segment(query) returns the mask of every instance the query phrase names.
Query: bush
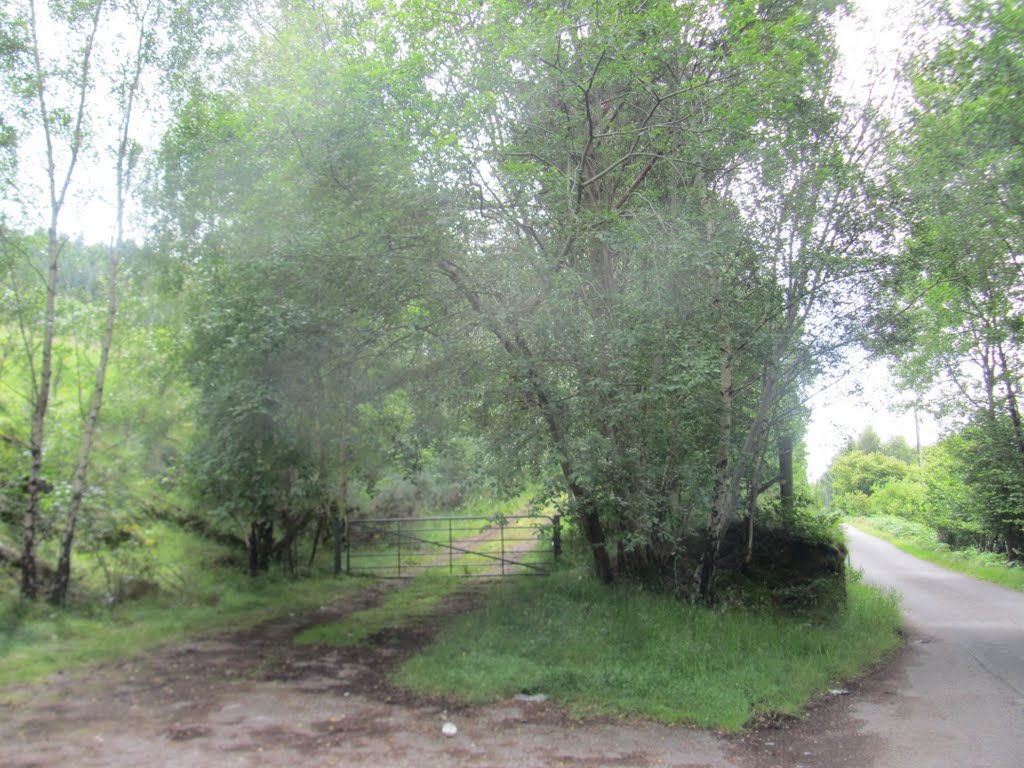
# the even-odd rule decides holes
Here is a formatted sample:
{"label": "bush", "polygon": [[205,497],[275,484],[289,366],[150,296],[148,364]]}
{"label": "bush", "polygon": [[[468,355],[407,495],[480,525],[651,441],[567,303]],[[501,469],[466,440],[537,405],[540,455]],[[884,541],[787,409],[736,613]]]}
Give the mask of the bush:
{"label": "bush", "polygon": [[835,498],[858,492],[870,497],[875,488],[906,476],[910,470],[910,465],[900,459],[880,453],[864,453],[858,450],[851,450],[838,456],[833,462],[828,472]]}
{"label": "bush", "polygon": [[865,516],[870,516],[873,512],[870,499],[867,494],[860,491],[853,491],[835,497],[833,500],[833,507],[848,516],[858,517]]}
{"label": "bush", "polygon": [[871,496],[866,498],[871,515],[890,515],[912,520],[922,520],[925,515],[927,486],[914,473],[902,478],[891,480],[874,488]]}
{"label": "bush", "polygon": [[410,480],[398,477],[394,477],[389,479],[369,503],[367,511],[372,518],[412,517],[416,514],[421,498],[420,489]]}

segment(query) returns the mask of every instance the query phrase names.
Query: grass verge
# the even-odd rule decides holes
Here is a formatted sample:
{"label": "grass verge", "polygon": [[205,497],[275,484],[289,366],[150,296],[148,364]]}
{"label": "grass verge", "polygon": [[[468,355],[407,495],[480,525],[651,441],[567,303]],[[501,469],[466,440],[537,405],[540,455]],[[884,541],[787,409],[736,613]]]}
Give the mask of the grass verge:
{"label": "grass verge", "polygon": [[937,540],[935,531],[928,526],[901,518],[890,516],[848,518],[845,522],[861,530],[890,542],[900,549],[920,559],[928,561],[954,571],[1020,591],[1024,591],[1024,568],[1008,562],[998,553],[980,552],[972,548],[953,550],[947,545]]}
{"label": "grass verge", "polygon": [[848,607],[831,627],[794,619],[735,610],[708,610],[630,586],[604,587],[577,571],[566,569],[544,577],[497,585],[485,608],[449,626],[430,647],[401,666],[394,675],[395,682],[414,691],[454,697],[467,703],[491,702],[520,693],[543,693],[580,715],[639,715],[670,723],[685,722],[716,729],[737,730],[763,716],[779,713],[798,715],[813,696],[856,676],[899,643],[899,610],[895,597],[851,580]]}
{"label": "grass verge", "polygon": [[463,579],[436,572],[428,572],[411,581],[396,591],[389,594],[376,606],[351,614],[342,620],[316,625],[298,634],[294,641],[296,645],[321,645],[337,647],[349,647],[363,645],[374,635],[386,628],[397,628],[408,625],[420,617],[430,613],[441,599],[465,583]]}
{"label": "grass verge", "polygon": [[[365,587],[366,581],[325,576],[296,579],[277,573],[251,578],[237,562],[223,562],[224,548],[172,527],[155,530],[152,559],[145,573],[160,583],[160,589],[139,599],[107,605],[97,601],[93,592],[60,611],[44,602],[27,602],[18,596],[16,578],[7,579],[0,591],[0,686],[38,680],[58,671],[72,670],[83,665],[129,656],[151,647],[178,641],[202,633],[245,628],[278,615],[312,609]],[[94,570],[82,574],[82,582],[98,588],[104,577]],[[83,572],[92,568],[87,557],[78,559]]]}

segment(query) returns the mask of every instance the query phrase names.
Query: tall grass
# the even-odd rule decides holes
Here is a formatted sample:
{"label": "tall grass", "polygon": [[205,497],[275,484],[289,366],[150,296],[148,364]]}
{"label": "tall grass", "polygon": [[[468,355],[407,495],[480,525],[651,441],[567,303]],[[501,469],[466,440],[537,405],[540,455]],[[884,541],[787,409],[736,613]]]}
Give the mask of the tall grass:
{"label": "tall grass", "polygon": [[795,619],[734,610],[709,610],[628,586],[607,588],[571,569],[549,576],[499,586],[484,609],[453,624],[424,652],[405,663],[395,674],[395,682],[415,691],[450,696],[471,703],[494,701],[520,692],[543,693],[580,714],[641,715],[672,723],[684,722],[717,729],[736,730],[765,714],[799,714],[810,698],[845,679],[855,677],[898,643],[899,611],[895,597],[851,582],[848,605],[834,625],[825,626]]}
{"label": "tall grass", "polygon": [[199,633],[243,628],[279,614],[312,609],[365,586],[365,581],[319,576],[298,580],[277,572],[250,578],[224,547],[170,526],[156,525],[147,532],[143,561],[130,563],[158,586],[142,598],[118,603],[103,600],[110,577],[94,556],[84,554],[76,560],[79,596],[68,608],[59,611],[44,603],[28,603],[18,596],[16,578],[2,576],[0,592],[0,686],[40,679],[57,671],[70,670],[85,664],[128,656],[154,646],[182,640]]}

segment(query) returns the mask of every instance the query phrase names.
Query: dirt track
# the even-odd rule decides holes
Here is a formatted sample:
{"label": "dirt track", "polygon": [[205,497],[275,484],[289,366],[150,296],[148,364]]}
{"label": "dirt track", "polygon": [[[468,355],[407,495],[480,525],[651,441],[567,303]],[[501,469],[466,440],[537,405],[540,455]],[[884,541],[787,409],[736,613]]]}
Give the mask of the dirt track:
{"label": "dirt track", "polygon": [[[292,639],[300,629],[374,604],[388,585],[380,585],[341,606],[275,621],[245,632],[162,649],[133,660],[52,679],[45,684],[0,691],[0,765],[10,768],[81,766],[415,766],[422,767],[671,766],[675,768],[847,768],[962,765],[974,768],[1019,767],[1019,751],[974,750],[975,759],[948,761],[944,740],[905,763],[898,761],[918,736],[930,740],[935,729],[970,750],[973,736],[954,722],[915,721],[922,713],[917,671],[938,643],[912,643],[880,670],[849,687],[850,695],[827,697],[814,703],[806,720],[778,722],[741,736],[723,736],[701,731],[623,720],[574,721],[552,704],[511,700],[483,708],[459,708],[442,701],[415,698],[387,684],[386,674],[396,663],[426,643],[439,626],[480,599],[477,587],[455,595],[420,625],[378,635],[372,648],[337,650],[293,646]],[[443,737],[440,726],[450,718],[460,730],[454,738]],[[1009,717],[1020,718],[1020,700]]]}
{"label": "dirt track", "polygon": [[[418,699],[390,686],[384,676],[398,661],[422,646],[450,615],[468,609],[479,599],[479,587],[455,594],[427,621],[409,629],[381,633],[372,648],[340,650],[293,646],[291,640],[300,629],[373,604],[390,584],[382,584],[344,607],[269,623],[244,633],[167,648],[132,661],[97,668],[80,675],[58,676],[47,684],[8,691],[0,713],[0,764],[10,768],[37,766],[289,766],[293,765],[388,766],[716,765],[722,750],[713,735],[639,723],[575,722],[545,703],[513,701],[473,710],[448,707],[445,702]],[[454,738],[443,737],[440,726],[450,718],[460,729]],[[670,752],[678,757],[662,762]]]}

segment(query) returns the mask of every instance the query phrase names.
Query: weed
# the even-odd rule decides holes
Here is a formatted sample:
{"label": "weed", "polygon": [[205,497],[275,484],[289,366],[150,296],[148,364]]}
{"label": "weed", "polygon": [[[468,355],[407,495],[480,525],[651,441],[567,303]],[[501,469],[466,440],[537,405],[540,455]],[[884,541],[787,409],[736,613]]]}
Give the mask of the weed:
{"label": "weed", "polygon": [[295,639],[296,645],[323,645],[337,647],[348,647],[362,645],[383,629],[407,626],[418,618],[431,612],[440,600],[464,583],[461,579],[434,572],[427,572],[400,589],[387,595],[379,605],[354,613],[339,621],[314,626],[300,633]]}
{"label": "weed", "polygon": [[400,667],[394,681],[416,691],[452,696],[470,703],[493,701],[525,691],[543,692],[580,714],[642,715],[670,723],[683,722],[735,731],[764,713],[798,714],[812,696],[856,675],[898,643],[899,611],[894,597],[850,581],[848,604],[839,622],[825,627],[796,619],[735,610],[708,610],[630,586],[604,587],[574,569],[564,569],[546,577],[499,585],[484,609],[449,626],[429,648]]}
{"label": "weed", "polygon": [[110,572],[84,554],[76,560],[80,583],[76,599],[68,608],[58,611],[44,602],[34,603],[20,599],[13,578],[0,594],[0,685],[37,680],[59,670],[69,670],[85,664],[132,655],[147,648],[181,640],[198,633],[242,628],[285,612],[312,609],[365,586],[360,580],[325,577],[295,580],[277,572],[252,579],[235,568],[219,565],[224,548],[170,526],[156,525],[146,533],[153,541],[152,575],[160,588],[137,599],[120,603],[94,600],[95,594],[104,594]]}

